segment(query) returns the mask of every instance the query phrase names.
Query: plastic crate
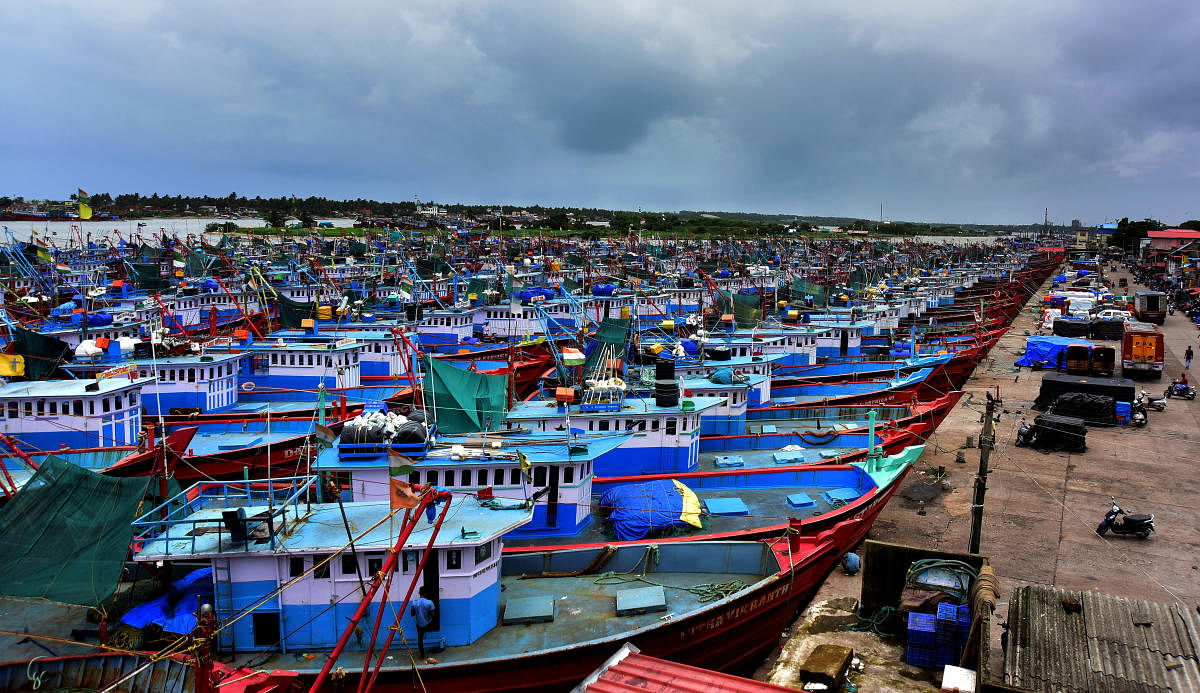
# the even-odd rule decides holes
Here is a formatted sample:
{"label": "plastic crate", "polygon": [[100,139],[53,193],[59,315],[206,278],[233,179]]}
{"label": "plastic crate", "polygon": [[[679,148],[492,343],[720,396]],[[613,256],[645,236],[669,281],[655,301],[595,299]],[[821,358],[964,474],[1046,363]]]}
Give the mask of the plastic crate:
{"label": "plastic crate", "polygon": [[909,645],[926,648],[933,648],[936,640],[936,619],[934,615],[913,612],[909,614],[907,640]]}
{"label": "plastic crate", "polygon": [[906,649],[905,661],[910,665],[925,668],[934,668],[938,666],[936,659],[935,651],[929,648],[910,645]]}
{"label": "plastic crate", "polygon": [[956,605],[948,603],[939,603],[937,606],[936,619],[940,622],[956,622],[958,618],[958,609]]}

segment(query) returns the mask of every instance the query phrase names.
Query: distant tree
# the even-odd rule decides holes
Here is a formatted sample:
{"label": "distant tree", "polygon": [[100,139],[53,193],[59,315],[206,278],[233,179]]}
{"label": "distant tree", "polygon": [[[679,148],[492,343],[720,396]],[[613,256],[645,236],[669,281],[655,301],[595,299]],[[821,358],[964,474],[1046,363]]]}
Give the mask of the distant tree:
{"label": "distant tree", "polygon": [[1178,228],[1191,230],[1200,231],[1200,220],[1188,220],[1180,224]]}
{"label": "distant tree", "polygon": [[283,212],[277,209],[270,209],[264,216],[265,226],[272,228],[280,228],[285,226],[287,217]]}
{"label": "distant tree", "polygon": [[316,224],[316,219],[309,211],[302,211],[298,216],[300,222],[300,226],[304,228],[313,228]]}
{"label": "distant tree", "polygon": [[565,229],[569,228],[570,222],[566,213],[562,211],[554,211],[547,216],[544,223],[547,228],[552,229]]}

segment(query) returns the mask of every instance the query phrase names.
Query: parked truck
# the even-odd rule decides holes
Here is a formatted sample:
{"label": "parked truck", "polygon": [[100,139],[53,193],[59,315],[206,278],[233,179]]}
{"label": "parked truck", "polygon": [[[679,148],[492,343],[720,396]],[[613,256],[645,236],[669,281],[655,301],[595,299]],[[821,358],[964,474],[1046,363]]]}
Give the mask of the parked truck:
{"label": "parked truck", "polygon": [[1122,343],[1122,375],[1127,378],[1139,374],[1157,379],[1161,379],[1164,368],[1164,344],[1163,335],[1158,326],[1144,322],[1125,322]]}
{"label": "parked truck", "polygon": [[1138,321],[1163,325],[1167,314],[1167,297],[1165,293],[1157,291],[1140,291],[1135,293],[1134,300],[1134,315]]}

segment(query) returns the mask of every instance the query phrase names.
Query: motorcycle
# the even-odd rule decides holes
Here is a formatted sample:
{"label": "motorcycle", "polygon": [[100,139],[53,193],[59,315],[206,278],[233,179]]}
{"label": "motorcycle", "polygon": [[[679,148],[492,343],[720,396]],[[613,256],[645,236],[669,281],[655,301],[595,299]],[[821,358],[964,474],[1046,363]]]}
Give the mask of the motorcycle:
{"label": "motorcycle", "polygon": [[1033,433],[1033,427],[1028,422],[1023,420],[1016,434],[1014,445],[1017,447],[1024,447],[1030,444]]}
{"label": "motorcycle", "polygon": [[1166,407],[1166,398],[1157,398],[1150,397],[1146,391],[1142,390],[1138,396],[1136,402],[1143,405],[1148,410],[1152,410],[1160,412],[1165,411]]}
{"label": "motorcycle", "polygon": [[1116,534],[1134,535],[1143,539],[1149,537],[1150,533],[1155,531],[1153,515],[1137,514],[1127,514],[1117,503],[1114,497],[1110,497],[1112,501],[1112,506],[1096,530],[1097,535],[1103,536],[1110,531]]}
{"label": "motorcycle", "polygon": [[1164,399],[1174,397],[1192,400],[1196,400],[1196,389],[1188,384],[1172,382],[1164,393]]}

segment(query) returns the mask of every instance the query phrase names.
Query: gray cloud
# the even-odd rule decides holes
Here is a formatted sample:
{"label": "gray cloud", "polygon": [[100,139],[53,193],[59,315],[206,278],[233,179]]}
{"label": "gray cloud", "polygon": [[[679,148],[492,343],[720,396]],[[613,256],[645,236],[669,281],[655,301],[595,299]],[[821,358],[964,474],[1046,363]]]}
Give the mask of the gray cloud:
{"label": "gray cloud", "polygon": [[0,4],[0,22],[11,28],[0,54],[10,68],[0,104],[5,120],[0,193],[61,197],[79,185],[91,190],[287,194],[570,204],[661,209],[736,209],[875,216],[882,201],[888,216],[906,219],[1022,222],[1038,218],[1044,205],[1059,219],[1152,216],[1174,222],[1200,213],[1195,204],[1200,69],[1187,40],[1200,29],[1200,10],[1182,2],[963,3],[834,2],[686,3],[443,2],[267,3],[65,0]]}

